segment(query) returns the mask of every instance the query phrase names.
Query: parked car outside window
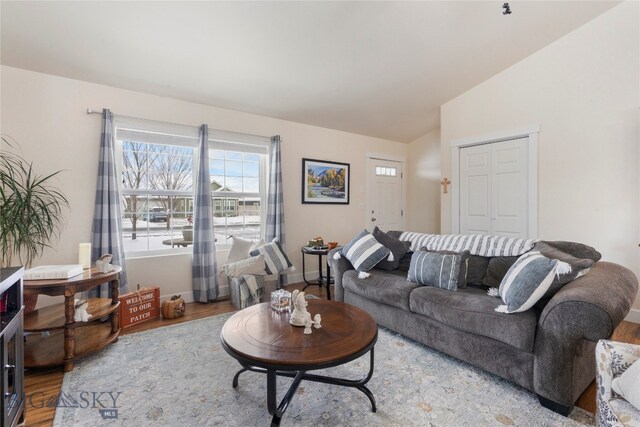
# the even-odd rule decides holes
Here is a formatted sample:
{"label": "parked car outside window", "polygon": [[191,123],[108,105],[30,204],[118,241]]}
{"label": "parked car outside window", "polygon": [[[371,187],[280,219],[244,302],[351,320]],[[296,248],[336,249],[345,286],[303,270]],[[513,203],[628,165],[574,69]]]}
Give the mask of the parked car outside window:
{"label": "parked car outside window", "polygon": [[151,208],[150,211],[142,215],[142,219],[149,222],[166,222],[168,217],[167,212],[164,208]]}

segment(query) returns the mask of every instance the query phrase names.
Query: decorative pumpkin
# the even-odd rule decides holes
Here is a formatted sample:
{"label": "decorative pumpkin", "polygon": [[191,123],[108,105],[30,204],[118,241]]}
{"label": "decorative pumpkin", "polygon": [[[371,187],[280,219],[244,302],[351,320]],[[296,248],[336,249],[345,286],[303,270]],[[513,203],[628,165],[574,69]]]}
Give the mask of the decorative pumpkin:
{"label": "decorative pumpkin", "polygon": [[185,301],[181,297],[181,295],[175,295],[168,299],[162,302],[161,309],[161,314],[164,319],[171,319],[178,318],[183,316],[185,312]]}

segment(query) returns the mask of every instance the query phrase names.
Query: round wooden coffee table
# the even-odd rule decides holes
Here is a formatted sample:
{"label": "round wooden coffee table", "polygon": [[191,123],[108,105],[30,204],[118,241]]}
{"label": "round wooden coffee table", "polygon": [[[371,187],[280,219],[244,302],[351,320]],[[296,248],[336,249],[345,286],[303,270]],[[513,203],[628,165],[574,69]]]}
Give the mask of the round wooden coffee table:
{"label": "round wooden coffee table", "polygon": [[[237,388],[239,375],[246,371],[267,373],[267,403],[269,414],[273,415],[272,425],[278,425],[301,381],[305,380],[357,388],[369,398],[374,413],[376,411],[375,398],[365,384],[371,379],[374,368],[374,348],[377,338],[377,324],[369,314],[358,308],[341,302],[316,299],[309,299],[307,309],[312,316],[320,313],[322,320],[322,327],[307,335],[303,333],[304,328],[289,325],[289,312],[278,313],[270,308],[270,303],[263,303],[240,311],[227,320],[221,331],[221,342],[224,349],[241,364],[242,368],[233,378],[232,387]],[[368,352],[370,353],[370,369],[366,376],[358,380],[353,380],[310,374],[309,371],[337,366],[359,358]],[[295,378],[280,404],[276,407],[276,376]]]}

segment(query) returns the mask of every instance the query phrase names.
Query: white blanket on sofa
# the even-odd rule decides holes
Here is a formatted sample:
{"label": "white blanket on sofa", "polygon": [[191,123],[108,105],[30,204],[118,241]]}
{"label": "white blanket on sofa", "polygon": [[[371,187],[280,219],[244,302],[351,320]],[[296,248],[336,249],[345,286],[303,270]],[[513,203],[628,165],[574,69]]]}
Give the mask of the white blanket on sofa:
{"label": "white blanket on sofa", "polygon": [[516,238],[504,236],[475,234],[473,235],[447,235],[429,234],[404,231],[400,236],[400,241],[410,241],[411,245],[410,249],[415,252],[424,247],[428,250],[435,251],[440,251],[442,250],[460,252],[468,249],[472,255],[476,255],[488,257],[501,256],[519,256],[527,252],[532,249],[536,240]]}

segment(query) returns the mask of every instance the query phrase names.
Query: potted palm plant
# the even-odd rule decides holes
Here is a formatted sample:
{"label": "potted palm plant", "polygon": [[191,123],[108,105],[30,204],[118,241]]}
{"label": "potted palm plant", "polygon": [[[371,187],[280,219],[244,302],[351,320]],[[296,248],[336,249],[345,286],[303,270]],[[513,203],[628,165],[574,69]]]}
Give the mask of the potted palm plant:
{"label": "potted palm plant", "polygon": [[[15,143],[11,143],[8,138],[2,136],[3,147],[0,151],[0,227],[0,250],[2,257],[2,266],[23,265],[28,269],[37,257],[58,238],[64,224],[64,212],[68,205],[68,200],[62,192],[51,184],[51,179],[62,171],[58,171],[45,175],[37,174],[33,169],[33,164],[25,159]],[[25,295],[25,305],[29,310],[34,308],[37,297],[29,301]]]}

